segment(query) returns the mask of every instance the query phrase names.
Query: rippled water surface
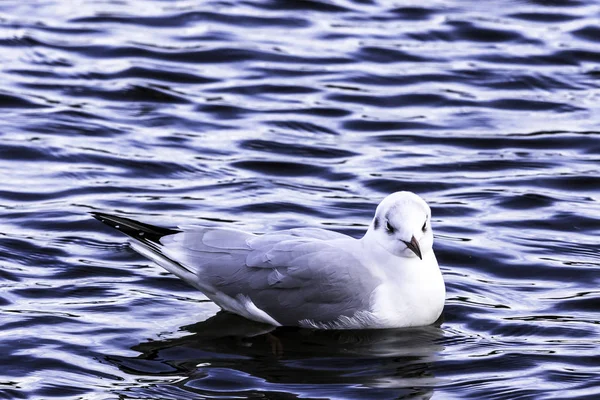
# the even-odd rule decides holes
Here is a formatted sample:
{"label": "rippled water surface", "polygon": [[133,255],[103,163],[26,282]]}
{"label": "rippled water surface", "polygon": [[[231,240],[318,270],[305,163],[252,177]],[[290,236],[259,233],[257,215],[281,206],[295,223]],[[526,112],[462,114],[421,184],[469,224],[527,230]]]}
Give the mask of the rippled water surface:
{"label": "rippled water surface", "polygon": [[[431,1],[336,0],[236,1],[5,1],[0,2],[0,365],[0,393],[2,398],[167,399],[200,398],[309,398],[390,399],[395,398],[548,399],[600,398],[600,235],[600,4],[593,0]],[[323,227],[361,237],[378,203],[389,192],[411,189],[432,205],[436,252],[447,283],[447,304],[440,325],[406,330],[324,332],[289,328],[273,330],[221,312],[200,293],[130,250],[125,238],[89,217],[88,211],[111,212],[165,226],[194,223],[230,226],[258,232],[301,226]]]}

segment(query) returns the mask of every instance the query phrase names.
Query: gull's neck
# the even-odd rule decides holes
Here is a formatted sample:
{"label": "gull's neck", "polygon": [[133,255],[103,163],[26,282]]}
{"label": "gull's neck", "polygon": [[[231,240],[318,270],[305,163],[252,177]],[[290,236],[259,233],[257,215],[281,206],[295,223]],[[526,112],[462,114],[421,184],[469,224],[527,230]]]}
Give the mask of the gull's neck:
{"label": "gull's neck", "polygon": [[369,259],[371,264],[383,267],[388,265],[391,266],[403,259],[410,260],[410,259],[393,255],[377,241],[373,225],[371,225],[365,234],[360,240],[362,248],[364,254],[368,254]]}
{"label": "gull's neck", "polygon": [[389,253],[376,239],[373,224],[371,224],[368,229],[364,236],[360,239],[361,245],[366,249],[371,252],[372,251],[376,253]]}

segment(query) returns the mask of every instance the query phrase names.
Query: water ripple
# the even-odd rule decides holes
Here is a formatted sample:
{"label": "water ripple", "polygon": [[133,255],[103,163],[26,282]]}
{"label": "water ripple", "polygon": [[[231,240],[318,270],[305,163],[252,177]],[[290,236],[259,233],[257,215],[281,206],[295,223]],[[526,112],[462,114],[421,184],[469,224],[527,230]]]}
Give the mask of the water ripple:
{"label": "water ripple", "polygon": [[[600,257],[598,251],[600,133],[597,122],[599,95],[598,4],[588,0],[514,0],[507,5],[436,1],[427,4],[312,0],[222,2],[148,2],[143,8],[133,1],[0,2],[0,50],[3,62],[0,92],[0,170],[3,178],[0,190],[0,329],[1,398],[315,398],[598,398],[598,318]],[[133,252],[122,237],[89,218],[88,211],[114,212],[165,226],[189,224],[225,225],[258,232],[302,226],[325,227],[357,237],[363,234],[380,198],[395,190],[412,190],[424,196],[432,207],[436,251],[448,288],[444,317],[434,326],[406,330],[329,332],[265,327],[222,312],[201,294]]]}

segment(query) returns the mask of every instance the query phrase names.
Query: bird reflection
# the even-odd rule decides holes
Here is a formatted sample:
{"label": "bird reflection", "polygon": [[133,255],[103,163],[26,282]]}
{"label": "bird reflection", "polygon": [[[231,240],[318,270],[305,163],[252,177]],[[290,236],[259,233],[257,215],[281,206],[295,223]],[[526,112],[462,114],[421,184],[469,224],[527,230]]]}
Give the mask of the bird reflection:
{"label": "bird reflection", "polygon": [[265,391],[285,391],[289,389],[298,395],[325,397],[318,389],[332,385],[351,388],[372,388],[376,390],[392,390],[395,398],[429,398],[438,382],[430,370],[442,349],[443,330],[437,325],[423,327],[388,330],[314,330],[298,328],[276,327],[251,321],[227,312],[220,312],[207,320],[180,329],[190,334],[178,338],[140,343],[132,349],[142,353],[136,358],[112,357],[110,361],[128,372],[142,375],[175,374],[186,377],[177,384],[179,389],[192,390],[197,394],[210,387],[209,378],[212,371],[233,371],[260,381]]}

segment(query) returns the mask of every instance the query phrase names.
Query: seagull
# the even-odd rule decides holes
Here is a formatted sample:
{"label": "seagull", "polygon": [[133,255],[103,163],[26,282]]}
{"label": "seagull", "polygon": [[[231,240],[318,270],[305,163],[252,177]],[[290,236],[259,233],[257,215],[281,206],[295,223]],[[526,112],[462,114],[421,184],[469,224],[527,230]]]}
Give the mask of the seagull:
{"label": "seagull", "polygon": [[442,313],[445,301],[445,284],[434,253],[430,208],[422,198],[412,192],[402,191],[390,194],[381,201],[364,236],[360,240],[337,232],[316,228],[297,228],[258,235],[227,227],[183,226],[173,229],[160,227],[105,213],[93,212],[95,218],[129,236],[132,248],[199,290],[223,309],[251,320],[277,326],[297,326],[316,329],[378,329],[423,326],[434,323]]}

